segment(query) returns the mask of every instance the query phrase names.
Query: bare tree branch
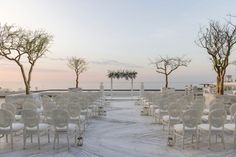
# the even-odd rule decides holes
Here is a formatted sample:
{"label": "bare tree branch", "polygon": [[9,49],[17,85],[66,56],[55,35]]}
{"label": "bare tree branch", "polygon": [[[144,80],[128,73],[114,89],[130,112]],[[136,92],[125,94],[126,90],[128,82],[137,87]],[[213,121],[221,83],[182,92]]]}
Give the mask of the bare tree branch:
{"label": "bare tree branch", "polygon": [[68,64],[67,64],[69,68],[70,68],[75,71],[76,77],[76,88],[78,88],[79,81],[78,78],[79,80],[79,75],[85,71],[87,70],[87,62],[82,58],[72,57],[68,59]]}
{"label": "bare tree branch", "polygon": [[165,80],[166,84],[165,85],[166,88],[168,88],[168,77],[171,73],[179,68],[179,67],[184,66],[186,67],[191,61],[190,59],[186,59],[183,57],[170,57],[166,56],[166,57],[161,56],[157,59],[154,60],[156,61],[151,61],[151,64],[154,64],[156,68],[156,72],[159,73],[164,74],[166,79]]}
{"label": "bare tree branch", "polygon": [[[19,27],[14,26],[5,24],[4,26],[0,25],[0,56],[2,56],[7,59],[11,61],[14,61],[20,68],[24,82],[26,91],[26,94],[29,94],[30,88],[31,76],[32,74],[33,68],[37,60],[43,56],[48,50],[49,45],[52,40],[52,36],[47,33],[43,31],[37,31],[25,30]],[[27,74],[27,76],[23,65],[23,64],[25,60],[28,60],[29,66],[29,70]]]}
{"label": "bare tree branch", "polygon": [[225,24],[221,24],[217,21],[211,20],[208,27],[204,29],[200,28],[197,45],[205,49],[210,56],[210,61],[211,59],[212,63],[214,69],[217,74],[217,94],[223,94],[224,92],[224,76],[226,72],[226,70],[229,64],[229,57],[232,51],[233,47],[236,43],[236,26],[231,23],[231,21],[227,21]]}

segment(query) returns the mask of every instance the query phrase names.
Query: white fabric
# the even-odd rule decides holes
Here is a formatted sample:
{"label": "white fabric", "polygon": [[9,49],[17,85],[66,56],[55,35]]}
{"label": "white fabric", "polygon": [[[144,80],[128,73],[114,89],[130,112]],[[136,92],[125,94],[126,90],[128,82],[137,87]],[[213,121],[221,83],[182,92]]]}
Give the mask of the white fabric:
{"label": "white fabric", "polygon": [[[17,131],[23,129],[24,125],[21,123],[12,123],[12,129],[13,131]],[[11,129],[9,128],[11,127],[2,128],[0,126],[0,130],[6,131]]]}
{"label": "white fabric", "polygon": [[[45,123],[39,123],[39,128],[40,132],[42,130],[47,130],[49,127],[49,125]],[[32,128],[27,127],[26,129],[32,131],[37,131],[37,127],[36,126]]]}
{"label": "white fabric", "polygon": [[[209,124],[201,124],[197,126],[200,128],[198,129],[202,130],[209,131],[209,127],[210,129]],[[212,126],[211,129],[213,131],[221,131],[223,128],[222,127],[216,128]]]}
{"label": "white fabric", "polygon": [[202,121],[207,122],[208,122],[208,115],[203,115],[201,118]]}
{"label": "white fabric", "polygon": [[[183,124],[175,124],[173,127],[175,131],[179,133],[183,133],[184,127],[183,129]],[[196,128],[191,128],[185,127],[185,131],[189,132],[190,131],[196,131]]]}
{"label": "white fabric", "polygon": [[235,124],[225,124],[224,127],[226,130],[233,131],[235,130]]}

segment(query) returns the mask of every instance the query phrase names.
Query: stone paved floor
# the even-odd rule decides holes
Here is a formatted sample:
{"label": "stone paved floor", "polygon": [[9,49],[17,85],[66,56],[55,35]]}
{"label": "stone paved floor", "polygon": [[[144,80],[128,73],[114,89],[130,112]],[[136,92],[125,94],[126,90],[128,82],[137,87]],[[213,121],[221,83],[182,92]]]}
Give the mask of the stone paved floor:
{"label": "stone paved floor", "polygon": [[6,156],[7,157],[47,157],[124,157],[161,157],[165,156],[170,157],[220,157],[232,157],[236,156],[236,150],[233,149],[232,140],[230,135],[226,135],[226,149],[224,150],[221,144],[213,144],[211,151],[206,148],[207,144],[206,140],[201,141],[200,148],[199,150],[188,144],[184,150],[181,147],[181,142],[177,142],[176,147],[167,147],[167,139],[166,132],[162,130],[162,126],[157,124],[152,123],[152,117],[140,116],[140,106],[135,106],[133,101],[113,101],[107,108],[107,116],[91,120],[84,135],[84,144],[81,148],[73,145],[73,138],[71,138],[71,147],[70,151],[67,151],[66,138],[62,136],[60,143],[55,151],[52,148],[52,143],[48,144],[46,136],[41,138],[41,150],[38,150],[37,144],[35,139],[33,144],[28,142],[26,151],[22,149],[22,137],[20,136],[14,138],[14,150],[11,152],[10,145],[5,143],[4,139],[0,139],[0,157]]}

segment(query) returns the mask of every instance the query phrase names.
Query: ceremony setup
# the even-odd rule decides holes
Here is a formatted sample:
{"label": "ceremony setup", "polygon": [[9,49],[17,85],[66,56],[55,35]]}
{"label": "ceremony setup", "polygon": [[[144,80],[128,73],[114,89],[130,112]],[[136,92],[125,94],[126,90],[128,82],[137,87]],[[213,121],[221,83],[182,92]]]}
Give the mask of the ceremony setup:
{"label": "ceremony setup", "polygon": [[153,0],[79,0],[73,1],[61,0],[0,0],[0,142],[0,157],[236,157],[236,15],[235,11],[236,1],[210,0],[183,0],[173,1]]}

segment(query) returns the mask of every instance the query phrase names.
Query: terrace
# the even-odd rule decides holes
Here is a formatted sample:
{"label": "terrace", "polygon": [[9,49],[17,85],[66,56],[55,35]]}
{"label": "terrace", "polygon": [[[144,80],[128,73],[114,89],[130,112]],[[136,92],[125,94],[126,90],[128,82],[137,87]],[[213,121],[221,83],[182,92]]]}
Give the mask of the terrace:
{"label": "terrace", "polygon": [[[180,138],[179,140],[178,138],[174,146],[168,146],[168,130],[163,130],[163,126],[154,122],[153,116],[141,116],[141,112],[146,104],[140,102],[142,101],[137,101],[137,96],[129,96],[123,97],[115,97],[104,105],[107,114],[104,116],[91,117],[86,125],[85,131],[83,135],[83,146],[78,146],[74,144],[72,135],[70,138],[70,148],[68,151],[67,147],[66,136],[61,136],[59,145],[58,143],[55,150],[53,148],[53,144],[47,142],[47,135],[41,135],[41,148],[39,151],[36,136],[34,138],[32,143],[28,142],[25,150],[23,147],[23,139],[21,134],[14,137],[14,147],[12,151],[10,143],[6,143],[5,138],[1,138],[0,151],[0,156],[6,156],[10,157],[17,156],[44,156],[48,157],[55,156],[59,157],[61,156],[65,157],[69,156],[88,157],[111,157],[109,156],[118,157],[122,156],[127,157],[134,156],[141,157],[145,156],[149,157],[158,156],[171,156],[175,157],[190,156],[197,156],[201,157],[208,156],[235,156],[236,154],[233,143],[233,135],[225,132],[225,150],[220,142],[216,143],[213,139],[212,145],[210,151],[207,147],[208,139],[203,137],[200,141],[198,150],[194,144],[191,144],[191,138],[186,139],[186,144],[183,150]],[[145,96],[146,98],[152,94],[159,95],[161,92],[145,92]],[[182,94],[185,92],[177,92]]]}

